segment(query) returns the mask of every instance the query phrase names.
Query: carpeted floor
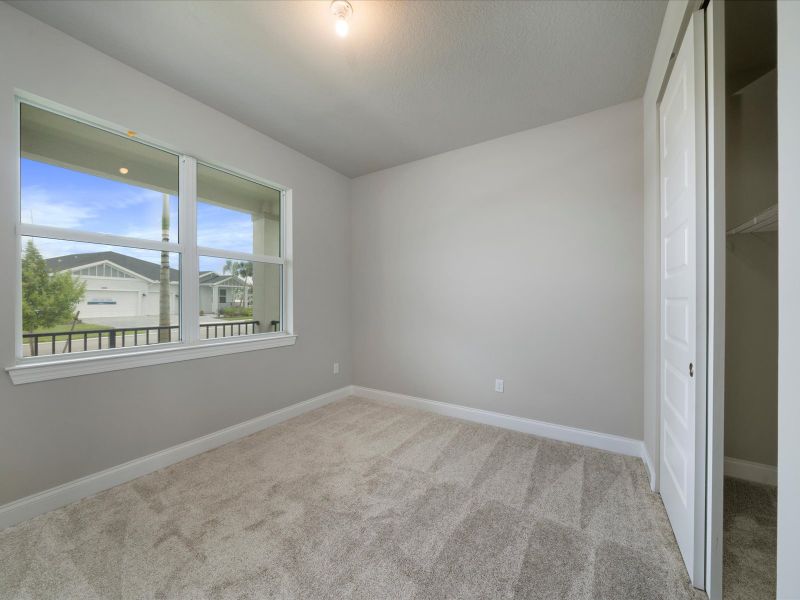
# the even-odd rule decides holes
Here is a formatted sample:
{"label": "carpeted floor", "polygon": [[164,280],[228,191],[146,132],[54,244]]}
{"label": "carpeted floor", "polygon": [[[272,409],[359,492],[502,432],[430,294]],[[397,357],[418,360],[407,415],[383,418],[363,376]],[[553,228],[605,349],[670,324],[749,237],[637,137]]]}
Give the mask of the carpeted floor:
{"label": "carpeted floor", "polygon": [[251,436],[0,532],[0,598],[475,598],[676,599],[705,597],[691,589],[659,497],[649,491],[645,470],[640,460],[353,397],[327,406]]}
{"label": "carpeted floor", "polygon": [[751,600],[774,599],[776,595],[777,513],[777,488],[726,477],[724,484],[723,553],[723,600]]}

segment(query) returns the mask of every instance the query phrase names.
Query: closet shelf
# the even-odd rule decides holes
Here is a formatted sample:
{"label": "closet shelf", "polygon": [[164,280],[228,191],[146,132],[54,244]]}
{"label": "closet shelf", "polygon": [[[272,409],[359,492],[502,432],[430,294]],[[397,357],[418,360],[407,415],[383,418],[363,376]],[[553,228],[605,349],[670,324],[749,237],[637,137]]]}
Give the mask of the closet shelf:
{"label": "closet shelf", "polygon": [[754,79],[742,85],[730,95],[735,96],[741,95],[753,89],[769,80],[771,78],[775,79],[777,75],[777,69],[773,68]]}
{"label": "closet shelf", "polygon": [[777,231],[778,229],[778,204],[776,203],[749,220],[727,231],[728,235]]}

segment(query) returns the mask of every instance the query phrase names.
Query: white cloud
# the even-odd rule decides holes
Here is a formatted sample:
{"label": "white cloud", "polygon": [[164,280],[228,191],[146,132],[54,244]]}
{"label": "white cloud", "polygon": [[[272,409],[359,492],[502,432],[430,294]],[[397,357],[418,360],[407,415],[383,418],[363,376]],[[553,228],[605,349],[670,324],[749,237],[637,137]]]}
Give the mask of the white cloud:
{"label": "white cloud", "polygon": [[96,214],[95,208],[88,204],[80,204],[70,201],[55,201],[47,191],[38,186],[23,188],[22,193],[23,200],[21,213],[23,223],[39,224],[73,229],[80,228],[85,221],[95,218]]}
{"label": "white cloud", "polygon": [[[112,193],[100,190],[76,190],[69,187],[53,189],[40,185],[23,186],[21,214],[23,222],[56,227],[153,239],[161,239],[162,194],[148,189],[135,188],[116,190]],[[177,231],[177,201],[173,198],[171,202],[171,217],[174,222],[173,231]]]}
{"label": "white cloud", "polygon": [[205,227],[199,226],[197,234],[198,240],[198,245],[221,249],[228,249],[245,252],[253,252],[253,232],[252,225],[248,223],[246,226],[233,223],[227,223],[214,227],[207,226]]}

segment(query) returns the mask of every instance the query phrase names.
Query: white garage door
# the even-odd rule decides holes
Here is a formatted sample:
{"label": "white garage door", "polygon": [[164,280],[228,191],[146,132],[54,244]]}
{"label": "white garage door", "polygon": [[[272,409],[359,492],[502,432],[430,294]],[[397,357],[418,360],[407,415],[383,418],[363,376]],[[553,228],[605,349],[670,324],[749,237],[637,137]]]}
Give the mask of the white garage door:
{"label": "white garage door", "polygon": [[113,317],[136,316],[138,312],[138,300],[139,292],[131,291],[87,290],[83,301],[79,306],[81,320],[86,321],[93,317]]}

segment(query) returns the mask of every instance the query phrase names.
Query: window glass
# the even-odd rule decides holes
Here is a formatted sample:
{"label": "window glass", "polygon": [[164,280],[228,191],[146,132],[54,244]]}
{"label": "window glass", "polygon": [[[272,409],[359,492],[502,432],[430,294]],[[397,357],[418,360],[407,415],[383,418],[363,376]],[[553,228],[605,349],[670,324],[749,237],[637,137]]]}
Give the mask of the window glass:
{"label": "window glass", "polygon": [[272,256],[280,256],[280,219],[281,195],[279,191],[269,187],[199,163],[197,167],[197,245],[216,249]]}
{"label": "window glass", "polygon": [[[173,342],[181,340],[180,319],[180,305],[176,298],[180,288],[180,254],[132,248],[28,237],[22,237],[22,335],[23,357],[51,355]],[[123,280],[105,275],[102,267],[81,268],[86,263],[99,263],[116,265],[134,274]]]}
{"label": "window glass", "polygon": [[29,105],[21,104],[21,219],[23,223],[152,240],[178,241],[178,200],[179,162],[178,156],[80,122]]}
{"label": "window glass", "polygon": [[281,331],[281,265],[275,264],[201,256],[200,261],[201,274],[199,286],[200,314],[200,338],[205,339]]}

